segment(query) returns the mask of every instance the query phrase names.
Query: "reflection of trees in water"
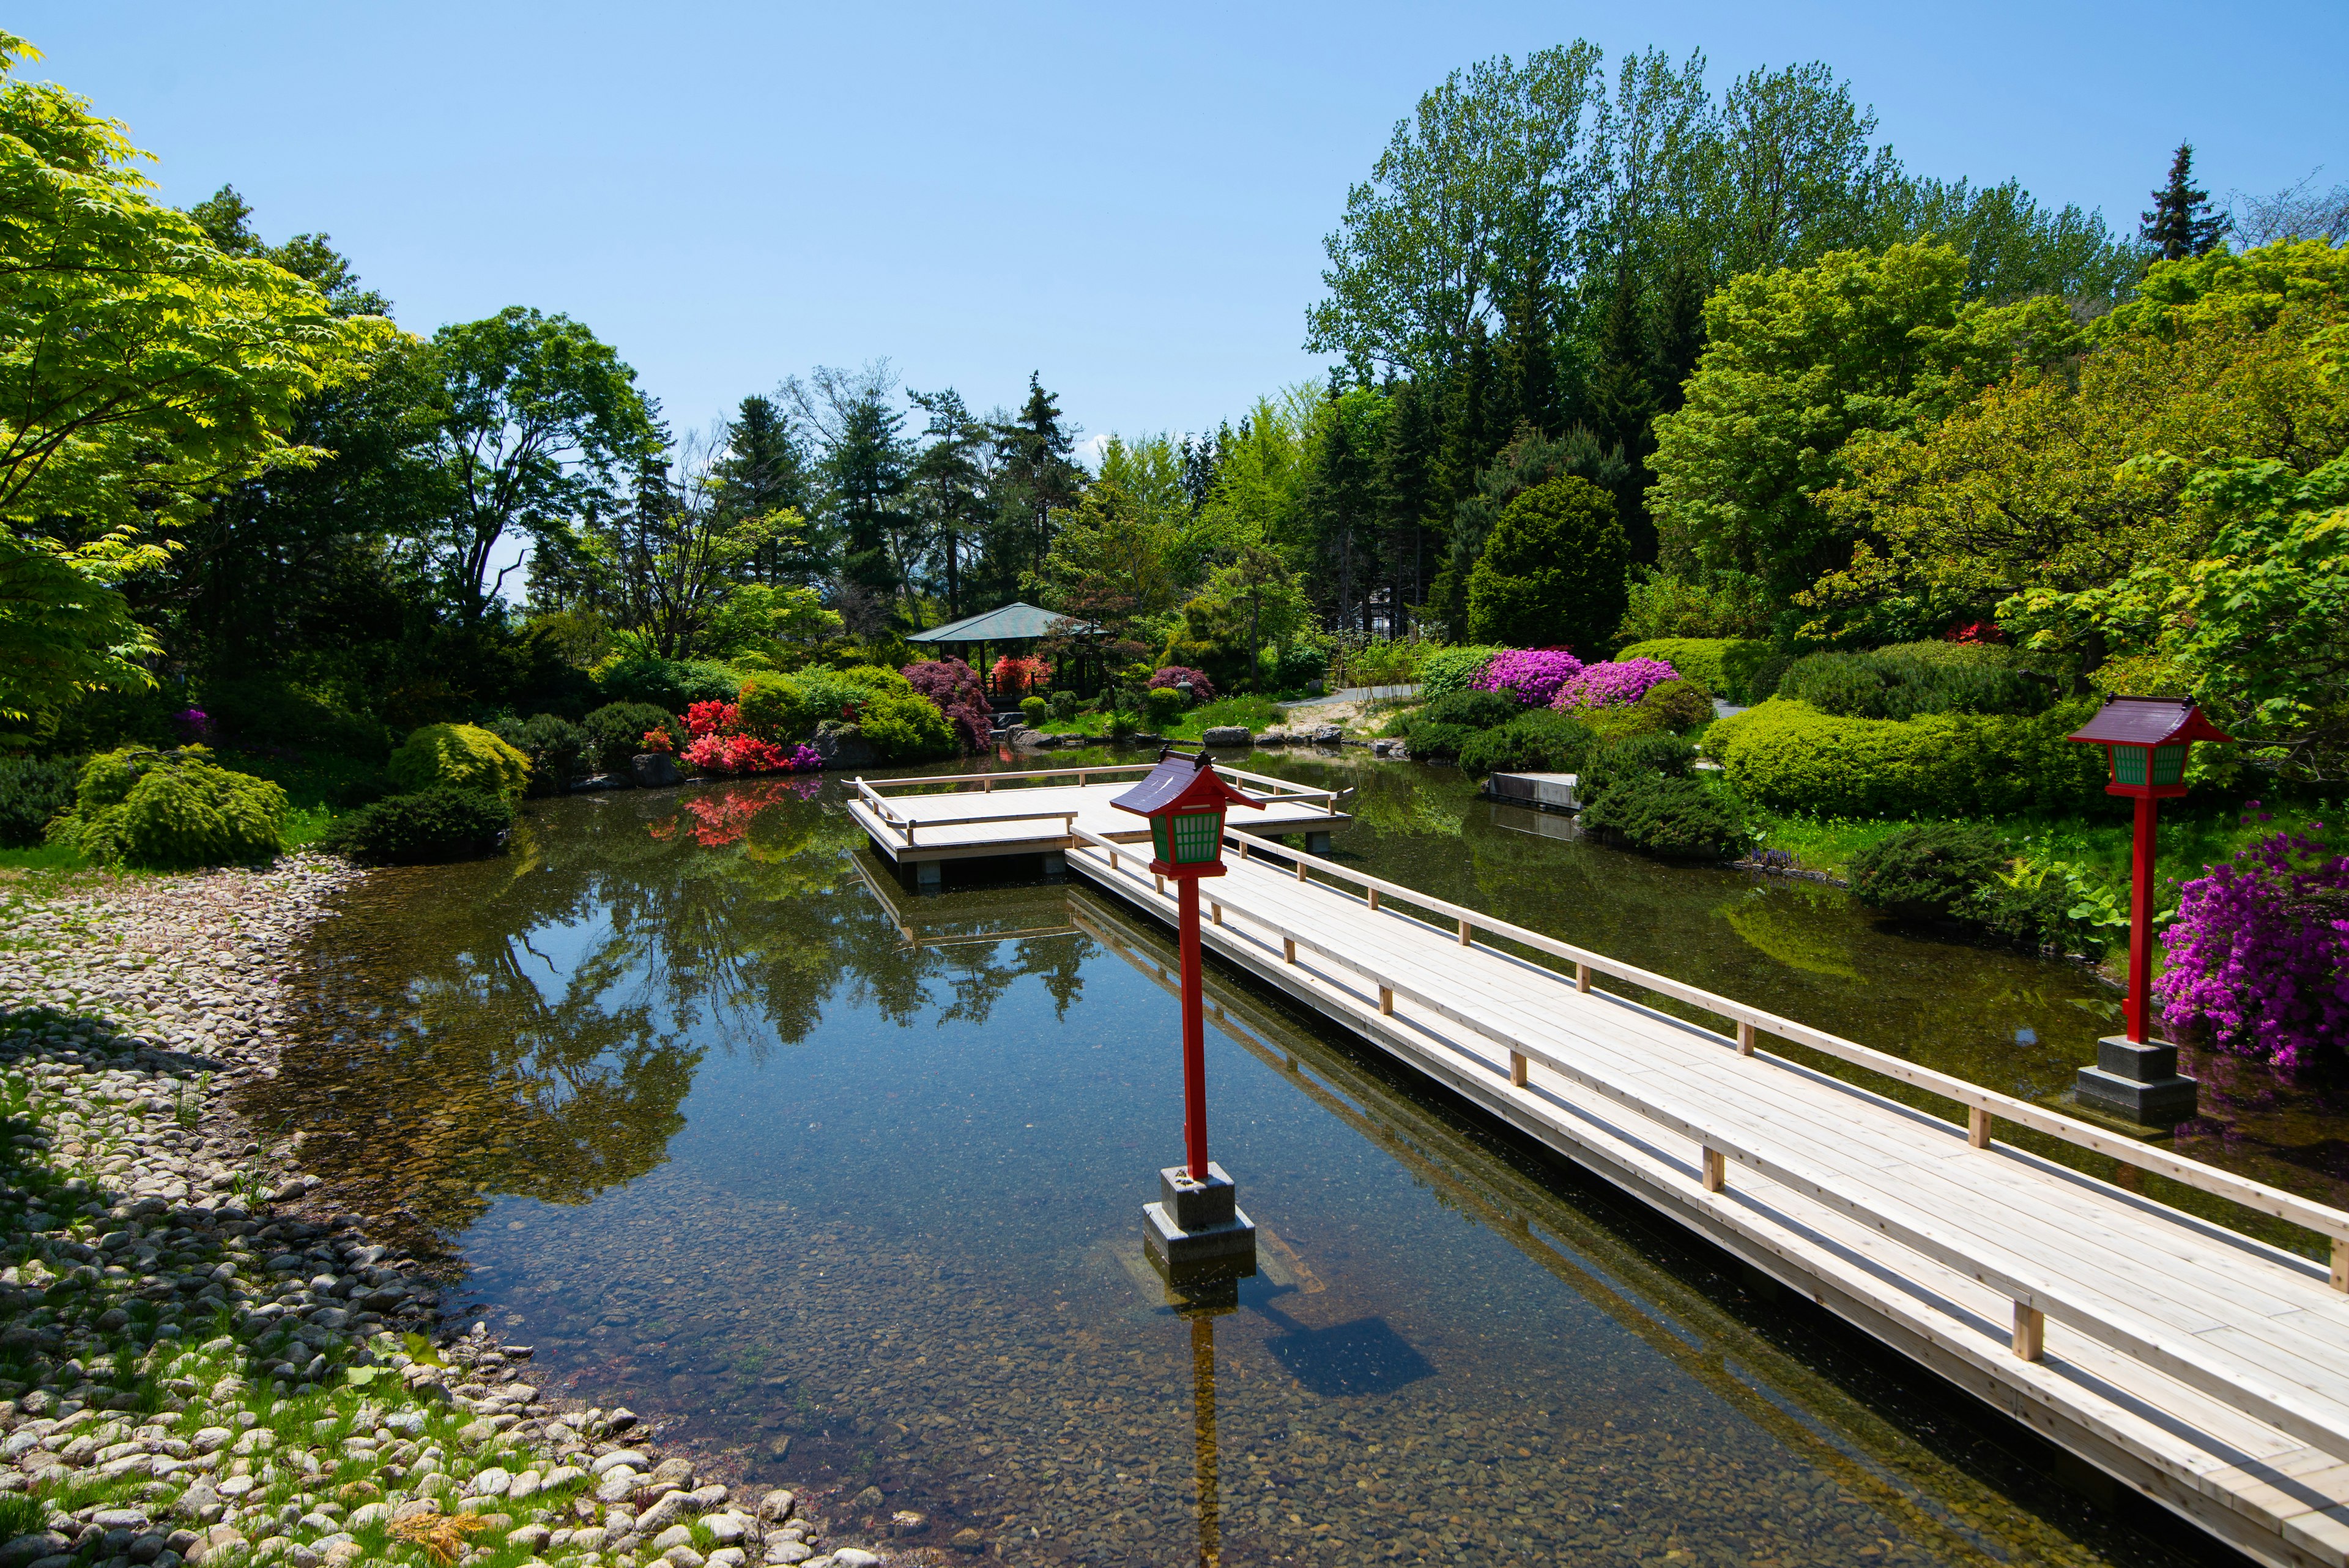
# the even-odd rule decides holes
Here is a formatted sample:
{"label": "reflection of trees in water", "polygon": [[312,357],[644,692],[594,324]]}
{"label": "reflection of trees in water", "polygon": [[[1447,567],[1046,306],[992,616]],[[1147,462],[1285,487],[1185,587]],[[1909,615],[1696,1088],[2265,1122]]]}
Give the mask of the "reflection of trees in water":
{"label": "reflection of trees in water", "polygon": [[502,1194],[576,1204],[661,1162],[702,1055],[712,1046],[758,1054],[807,1039],[837,989],[903,1025],[934,1011],[945,1021],[982,1024],[1014,981],[1036,973],[1063,1012],[1080,991],[1081,947],[1073,938],[910,950],[856,884],[846,857],[861,836],[843,813],[819,805],[812,779],[773,779],[680,797],[625,796],[561,802],[527,820],[503,859],[378,873],[345,898],[343,917],[320,928],[302,977],[311,1027],[246,1107],[261,1126],[301,1137],[303,1162],[377,1213],[403,1212],[431,1236],[452,1238]]}

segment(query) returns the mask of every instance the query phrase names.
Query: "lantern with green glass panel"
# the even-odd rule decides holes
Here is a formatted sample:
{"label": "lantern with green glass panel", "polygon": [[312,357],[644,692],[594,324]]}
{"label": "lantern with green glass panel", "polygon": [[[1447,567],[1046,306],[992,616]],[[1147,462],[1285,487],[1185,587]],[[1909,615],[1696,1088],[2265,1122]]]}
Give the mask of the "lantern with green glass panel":
{"label": "lantern with green glass panel", "polygon": [[1150,824],[1154,854],[1151,870],[1161,877],[1189,878],[1223,875],[1222,837],[1226,809],[1233,804],[1261,809],[1261,803],[1223,782],[1206,753],[1180,753],[1168,750],[1143,782],[1111,803],[1119,809],[1144,816]]}
{"label": "lantern with green glass panel", "polygon": [[2088,723],[2066,737],[2072,741],[2104,745],[2108,756],[2108,794],[2143,799],[2170,798],[2186,794],[2185,773],[2191,744],[2197,742],[2227,742],[2231,739],[2205,720],[2192,702],[2176,700],[2116,696],[2108,701]]}

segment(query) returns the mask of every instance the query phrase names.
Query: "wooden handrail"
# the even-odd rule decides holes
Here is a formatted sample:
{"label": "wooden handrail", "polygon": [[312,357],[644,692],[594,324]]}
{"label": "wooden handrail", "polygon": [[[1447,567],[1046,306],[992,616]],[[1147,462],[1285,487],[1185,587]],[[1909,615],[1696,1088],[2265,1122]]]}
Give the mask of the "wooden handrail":
{"label": "wooden handrail", "polygon": [[[878,780],[880,786],[908,786],[947,784],[969,784],[980,781],[984,790],[999,783],[1097,774],[1144,772],[1155,765],[1155,761],[1147,763],[1103,764],[995,773],[920,776]],[[1282,798],[1323,798],[1334,814],[1334,800],[1343,792],[1313,787],[1217,763],[1216,771],[1231,778],[1273,786]],[[870,792],[874,787],[859,776],[856,782],[861,791]]]}
{"label": "wooden handrail", "polygon": [[[2349,1292],[2349,1212],[2154,1147],[2033,1104],[1629,964],[1393,882],[1255,839],[1247,841],[1249,853],[1283,855],[1330,876],[1355,882],[1381,894],[1380,910],[1424,928],[1430,925],[1390,907],[1399,900],[1456,921],[1458,940],[1464,945],[1476,929],[1702,1009],[1756,1032],[1777,1036],[2109,1158],[2234,1201],[2256,1212],[2284,1220],[2327,1237],[2332,1241],[2333,1287]],[[1731,1037],[1708,1029],[1704,1032],[1734,1045]]]}
{"label": "wooden handrail", "polygon": [[[1722,1162],[1732,1158],[1756,1173],[1853,1216],[1911,1249],[2007,1295],[2024,1313],[2052,1317],[2338,1458],[2349,1458],[2349,1426],[2285,1387],[2271,1386],[2259,1374],[2217,1361],[2187,1335],[2130,1314],[2124,1318],[2085,1304],[2064,1288],[2047,1285],[2003,1256],[1995,1259],[1947,1235],[1930,1219],[1898,1206],[1862,1203],[1836,1190],[1832,1180],[1710,1126],[1702,1117],[1631,1091],[1542,1047],[1530,1044],[1283,921],[1225,897],[1220,905],[1281,938],[1287,962],[1304,948],[1361,975],[1378,990],[1380,1013],[1390,1014],[1398,995],[1493,1041],[1507,1053],[1507,1066],[1485,1064],[1522,1086],[1527,1059],[1696,1142],[1702,1154],[1698,1179],[1708,1192],[1723,1189]],[[2027,1349],[2021,1331],[2016,1340],[2017,1354],[2038,1359],[2035,1328]]]}

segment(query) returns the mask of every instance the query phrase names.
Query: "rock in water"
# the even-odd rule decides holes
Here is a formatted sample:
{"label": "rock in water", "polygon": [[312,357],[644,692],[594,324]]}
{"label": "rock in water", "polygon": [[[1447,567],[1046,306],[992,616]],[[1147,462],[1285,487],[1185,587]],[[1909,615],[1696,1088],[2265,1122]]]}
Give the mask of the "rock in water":
{"label": "rock in water", "polygon": [[649,753],[632,756],[630,763],[630,775],[639,787],[652,788],[675,786],[682,782],[682,776],[672,757],[666,753]]}

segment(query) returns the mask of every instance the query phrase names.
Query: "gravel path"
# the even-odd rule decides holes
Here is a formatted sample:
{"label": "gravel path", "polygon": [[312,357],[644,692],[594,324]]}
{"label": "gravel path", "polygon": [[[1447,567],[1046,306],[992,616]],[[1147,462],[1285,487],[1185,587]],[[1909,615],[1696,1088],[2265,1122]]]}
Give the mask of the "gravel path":
{"label": "gravel path", "polygon": [[571,1408],[531,1386],[529,1346],[496,1343],[481,1324],[442,1324],[440,1289],[417,1258],[371,1236],[364,1216],[326,1211],[316,1183],[241,1125],[222,1091],[274,1074],[285,1021],[277,979],[329,896],[359,873],[339,861],[304,856],[265,870],[0,884],[0,1568],[170,1568],[266,1563],[325,1568],[748,1568],[752,1563],[857,1568],[884,1562],[881,1551],[832,1542],[790,1491],[732,1489],[648,1443],[626,1408]]}

